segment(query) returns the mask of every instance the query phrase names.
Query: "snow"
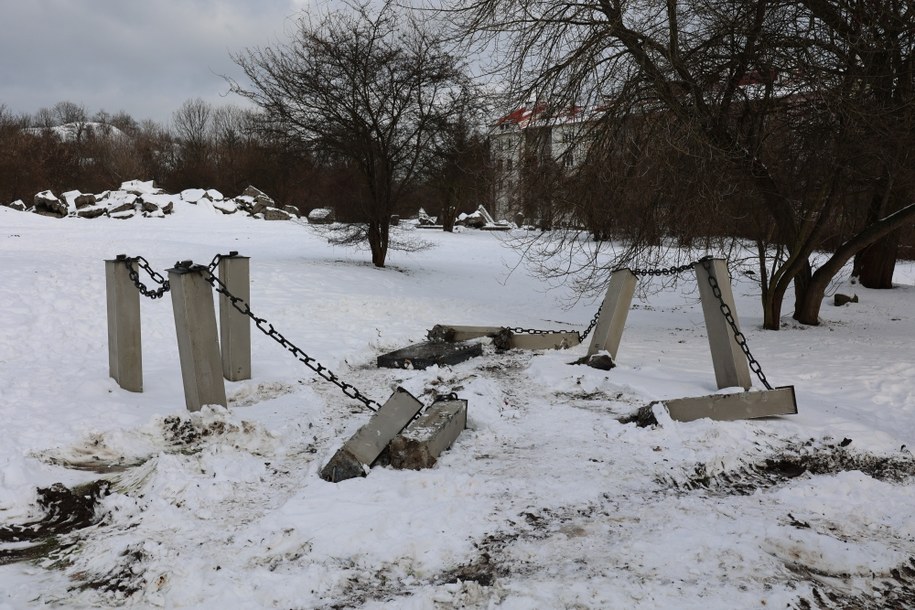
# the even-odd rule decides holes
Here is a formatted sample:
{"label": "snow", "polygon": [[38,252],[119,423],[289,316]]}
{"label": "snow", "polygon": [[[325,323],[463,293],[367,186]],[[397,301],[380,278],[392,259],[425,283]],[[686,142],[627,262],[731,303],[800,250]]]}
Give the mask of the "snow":
{"label": "snow", "polygon": [[[915,263],[899,264],[893,291],[871,291],[844,281],[836,288],[861,300],[840,308],[824,303],[822,326],[762,331],[757,287],[739,272],[733,286],[743,332],[773,385],[795,385],[800,414],[756,421],[677,423],[655,404],[656,426],[641,428],[618,420],[659,399],[716,393],[701,308],[689,277],[676,289],[650,293],[630,311],[616,367],[609,372],[568,364],[584,355],[585,345],[562,351],[493,353],[450,367],[414,371],[377,369],[376,356],[421,340],[435,323],[584,329],[597,309],[595,301],[562,308],[570,294],[563,288],[548,290],[516,262],[502,235],[468,230],[458,233],[422,232],[436,247],[416,253],[391,253],[387,269],[372,268],[363,252],[331,247],[298,222],[269,223],[202,210],[199,205],[163,218],[111,222],[48,218],[0,207],[0,419],[0,525],[40,519],[35,490],[58,481],[70,486],[107,477],[113,488],[100,502],[97,524],[73,533],[60,562],[50,558],[0,565],[0,610],[49,607],[280,608],[668,608],[817,607],[815,590],[845,596],[851,607],[914,607],[898,594],[913,583],[892,577],[915,557],[915,491],[910,447],[915,446],[915,343],[913,337]],[[143,255],[160,273],[181,259],[204,263],[231,249],[251,258],[251,308],[298,346],[379,403],[400,385],[425,402],[453,390],[468,401],[468,428],[433,469],[404,472],[376,466],[366,478],[330,484],[317,471],[370,415],[262,334],[253,334],[253,379],[226,383],[229,407],[186,413],[170,302],[142,300],[144,393],[125,392],[108,375],[104,262],[118,254]],[[821,468],[773,478],[759,466],[784,458],[820,460]],[[89,462],[116,466],[104,475],[77,467]],[[901,476],[888,476],[878,466],[894,463]],[[0,543],[0,559],[18,543]]]}

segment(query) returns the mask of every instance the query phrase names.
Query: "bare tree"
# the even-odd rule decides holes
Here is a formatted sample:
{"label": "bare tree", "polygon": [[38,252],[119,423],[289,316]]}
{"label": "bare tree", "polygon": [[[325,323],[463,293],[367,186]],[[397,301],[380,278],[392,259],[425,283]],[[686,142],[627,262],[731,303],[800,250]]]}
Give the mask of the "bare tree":
{"label": "bare tree", "polygon": [[210,158],[211,152],[213,108],[209,103],[200,98],[186,100],[178,110],[173,113],[172,122],[180,147],[180,163],[176,178],[178,188],[201,186],[201,180],[210,185],[214,179]]}
{"label": "bare tree", "polygon": [[465,85],[458,61],[443,49],[441,42],[416,21],[388,2],[376,11],[364,5],[318,17],[303,12],[290,43],[273,48],[255,49],[234,57],[251,85],[230,81],[231,89],[262,108],[266,126],[312,151],[316,158],[353,166],[361,177],[362,189],[357,201],[358,224],[352,225],[346,241],[368,241],[374,265],[384,266],[389,244],[390,216],[416,182],[440,134],[440,128],[448,114],[451,96]]}
{"label": "bare tree", "polygon": [[438,217],[444,231],[453,232],[457,216],[460,212],[474,212],[480,204],[490,207],[493,191],[494,176],[489,148],[484,134],[473,128],[475,109],[473,100],[467,99],[465,105],[456,105],[447,125],[442,128],[442,138],[426,172],[426,181],[431,192],[440,203]]}
{"label": "bare tree", "polygon": [[[721,178],[707,210],[714,213],[733,184],[745,190],[734,194],[764,212],[752,216],[761,224],[743,227],[758,246],[765,327],[779,329],[783,299],[792,283],[795,288],[795,319],[814,325],[829,281],[855,253],[915,219],[915,203],[875,214],[867,222],[839,224],[832,221],[849,204],[847,170],[853,163],[853,142],[861,124],[850,120],[850,112],[836,109],[855,107],[854,91],[870,88],[855,46],[860,27],[841,32],[876,3],[911,23],[911,2],[835,0],[792,2],[777,0],[700,0],[688,3],[665,0],[599,0],[581,3],[556,3],[533,0],[466,0],[453,10],[468,40],[481,46],[510,49],[502,67],[516,99],[547,99],[556,108],[578,103],[606,109],[608,124],[619,123],[619,117],[664,115],[670,122],[671,147],[681,144],[703,169]],[[811,263],[812,253],[834,242],[832,255],[815,270]],[[666,202],[669,218],[677,219],[685,212],[676,199]],[[911,42],[906,42],[905,59],[901,66],[911,66]],[[911,83],[911,67],[896,74]],[[911,109],[912,97],[898,102]],[[603,268],[608,272],[620,259]]]}

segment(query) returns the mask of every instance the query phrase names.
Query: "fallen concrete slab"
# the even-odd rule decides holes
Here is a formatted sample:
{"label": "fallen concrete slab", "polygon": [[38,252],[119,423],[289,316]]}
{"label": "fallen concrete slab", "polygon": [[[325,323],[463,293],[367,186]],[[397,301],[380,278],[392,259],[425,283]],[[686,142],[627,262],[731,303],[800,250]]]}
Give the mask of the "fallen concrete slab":
{"label": "fallen concrete slab", "polygon": [[555,349],[565,349],[580,344],[580,335],[576,332],[559,332],[555,332],[531,334],[512,334],[509,340],[509,348],[514,349],[538,350]]}
{"label": "fallen concrete slab", "polygon": [[467,413],[467,400],[455,399],[440,400],[430,406],[425,413],[392,440],[388,448],[391,467],[399,469],[409,469],[418,470],[434,466],[441,454],[449,448],[466,427]]}
{"label": "fallen concrete slab", "polygon": [[573,331],[561,331],[530,333],[514,333],[507,327],[490,326],[436,325],[427,333],[432,342],[457,342],[486,337],[493,338],[497,348],[506,349],[525,349],[530,350],[553,349],[563,349],[580,344],[580,337],[578,333]]}
{"label": "fallen concrete slab", "polygon": [[367,474],[369,468],[394,437],[398,435],[423,408],[423,404],[403,388],[398,388],[385,404],[381,406],[368,422],[357,431],[335,454],[320,472],[321,478],[334,483]]}
{"label": "fallen concrete slab", "polygon": [[698,397],[692,397],[663,401],[672,419],[676,421],[686,422],[704,418],[708,418],[720,421],[731,421],[781,415],[798,414],[794,386],[787,386],[765,391],[743,392],[732,394],[720,394]]}
{"label": "fallen concrete slab", "polygon": [[440,366],[457,364],[478,356],[482,355],[482,345],[478,343],[457,342],[453,343],[432,341],[415,344],[377,357],[377,366],[387,368],[401,368],[422,370],[434,365]]}

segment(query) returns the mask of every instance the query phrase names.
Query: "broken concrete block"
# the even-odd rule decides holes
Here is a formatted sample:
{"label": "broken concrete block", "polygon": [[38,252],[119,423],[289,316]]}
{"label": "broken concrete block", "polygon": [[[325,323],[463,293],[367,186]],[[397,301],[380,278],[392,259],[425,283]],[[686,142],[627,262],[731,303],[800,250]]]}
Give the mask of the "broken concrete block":
{"label": "broken concrete block", "polygon": [[781,415],[797,414],[796,398],[793,385],[765,391],[742,392],[733,394],[720,394],[663,401],[672,420],[686,422],[704,418],[722,421],[729,421]]}
{"label": "broken concrete block", "polygon": [[467,400],[449,399],[437,402],[430,406],[425,413],[391,441],[389,448],[390,463],[392,467],[399,469],[410,469],[417,470],[434,466],[439,456],[449,448],[466,427],[467,411]]}
{"label": "broken concrete block", "polygon": [[497,348],[502,349],[525,349],[532,350],[555,349],[563,349],[580,344],[580,337],[578,333],[573,331],[569,332],[563,331],[531,333],[512,333],[509,328],[486,326],[436,325],[427,333],[431,341],[465,341],[476,338],[485,337],[492,337]]}
{"label": "broken concrete block", "polygon": [[565,349],[580,344],[580,335],[576,332],[561,332],[555,332],[531,334],[518,334],[512,333],[509,343],[509,347],[513,349],[535,350],[558,349]]}
{"label": "broken concrete block", "polygon": [[336,453],[320,472],[321,479],[334,483],[366,474],[369,468],[394,437],[400,433],[419,412],[423,407],[422,403],[402,388],[398,388],[381,408]]}
{"label": "broken concrete block", "polygon": [[442,366],[456,364],[478,356],[482,355],[482,345],[478,343],[457,342],[453,343],[431,341],[415,344],[377,357],[377,366],[387,368],[410,368],[418,370],[422,370],[434,365]]}

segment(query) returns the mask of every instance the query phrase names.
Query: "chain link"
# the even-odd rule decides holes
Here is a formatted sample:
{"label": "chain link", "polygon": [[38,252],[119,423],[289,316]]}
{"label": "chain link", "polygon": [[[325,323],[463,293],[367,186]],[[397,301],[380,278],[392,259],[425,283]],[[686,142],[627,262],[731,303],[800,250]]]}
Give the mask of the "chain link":
{"label": "chain link", "polygon": [[[635,276],[645,275],[650,276],[676,276],[693,269],[698,261],[694,261],[683,265],[668,267],[669,268],[627,269]],[[624,269],[622,267],[616,270]]]}
{"label": "chain link", "polygon": [[[152,299],[162,298],[170,289],[170,285],[167,279],[153,269],[147,260],[143,256],[130,257],[123,255],[118,255],[116,260],[127,262],[128,275],[130,279],[142,295]],[[138,271],[134,269],[133,262],[139,267],[144,270],[159,287],[156,289],[150,289],[141,282]]]}
{"label": "chain link", "polygon": [[598,309],[588,326],[583,332],[579,334],[580,343],[583,343],[592,331],[596,325],[599,319],[602,309],[603,303],[598,308]]}
{"label": "chain link", "polygon": [[[634,276],[676,276],[693,269],[697,264],[701,264],[707,273],[709,284],[715,297],[718,301],[721,312],[733,332],[735,341],[744,353],[751,371],[756,374],[762,384],[769,390],[773,389],[759,363],[750,350],[745,335],[740,331],[730,307],[724,301],[721,290],[717,280],[711,272],[711,256],[706,256],[701,259],[683,265],[664,268],[636,269],[628,269]],[[531,329],[517,327],[508,329],[514,334],[550,334],[564,331]],[[585,331],[579,334],[580,343],[584,341],[596,325],[601,312],[601,305]]]}
{"label": "chain link", "polygon": [[721,312],[731,328],[733,332],[735,341],[744,353],[750,368],[757,376],[764,386],[769,390],[773,389],[766,377],[759,362],[755,358],[752,354],[747,343],[746,338],[739,329],[731,309],[723,298],[719,283],[711,271],[711,259],[707,257],[699,261],[707,273],[709,284],[715,297],[718,301]]}
{"label": "chain link", "polygon": [[[627,269],[635,276],[643,275],[652,276],[675,276],[685,272],[694,268],[698,261],[695,261],[684,265],[665,268],[637,269]],[[514,334],[526,334],[535,335],[554,334],[562,332],[572,332],[564,330],[546,330],[518,327],[512,327],[507,329]],[[587,328],[582,332],[578,332],[579,343],[583,343],[587,338],[597,324],[601,311],[602,305],[601,305],[590,322]],[[615,269],[614,272],[622,269],[624,268]]]}
{"label": "chain link", "polygon": [[[204,272],[204,277],[216,292],[226,297],[235,309],[252,320],[260,331],[275,341],[323,379],[335,385],[349,398],[356,400],[373,412],[380,408],[381,404],[367,397],[354,386],[342,380],[335,374],[315,359],[307,354],[287,339],[266,320],[255,315],[244,300],[231,294],[224,283],[212,273],[224,255],[216,255],[208,267],[196,266],[200,271]],[[185,263],[176,263],[176,267],[186,265]]]}

